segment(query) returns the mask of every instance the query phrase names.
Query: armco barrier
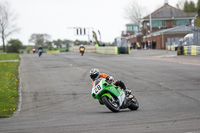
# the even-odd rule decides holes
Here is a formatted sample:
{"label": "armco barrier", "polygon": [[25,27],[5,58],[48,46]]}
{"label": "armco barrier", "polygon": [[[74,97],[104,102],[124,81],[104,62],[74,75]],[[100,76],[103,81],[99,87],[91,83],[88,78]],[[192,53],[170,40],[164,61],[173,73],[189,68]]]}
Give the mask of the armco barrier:
{"label": "armco barrier", "polygon": [[200,55],[200,46],[192,45],[194,46],[179,46],[178,49],[178,55]]}
{"label": "armco barrier", "polygon": [[111,47],[97,47],[96,49],[96,53],[106,54],[110,54],[117,55],[118,53],[118,47],[113,47],[109,46]]}

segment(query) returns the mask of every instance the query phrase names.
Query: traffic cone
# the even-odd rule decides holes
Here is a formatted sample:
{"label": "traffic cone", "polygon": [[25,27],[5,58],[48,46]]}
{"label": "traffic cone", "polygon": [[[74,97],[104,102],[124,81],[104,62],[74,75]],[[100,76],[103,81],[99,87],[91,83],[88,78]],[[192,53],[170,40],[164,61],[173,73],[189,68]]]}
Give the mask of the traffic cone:
{"label": "traffic cone", "polygon": [[168,51],[166,49],[166,54],[168,54]]}

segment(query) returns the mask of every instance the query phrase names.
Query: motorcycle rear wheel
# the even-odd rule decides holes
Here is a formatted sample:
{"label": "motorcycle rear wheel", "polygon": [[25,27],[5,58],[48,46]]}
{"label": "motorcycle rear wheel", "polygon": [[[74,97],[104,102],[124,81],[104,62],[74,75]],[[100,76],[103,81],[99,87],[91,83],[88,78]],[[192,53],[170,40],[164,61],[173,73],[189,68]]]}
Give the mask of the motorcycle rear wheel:
{"label": "motorcycle rear wheel", "polygon": [[129,102],[131,102],[129,106],[127,107],[131,110],[137,110],[139,108],[139,104],[136,98],[134,96],[133,99]]}
{"label": "motorcycle rear wheel", "polygon": [[120,108],[118,104],[114,101],[113,101],[106,96],[103,96],[102,99],[103,102],[107,107],[108,108],[113,112],[119,112],[120,110]]}

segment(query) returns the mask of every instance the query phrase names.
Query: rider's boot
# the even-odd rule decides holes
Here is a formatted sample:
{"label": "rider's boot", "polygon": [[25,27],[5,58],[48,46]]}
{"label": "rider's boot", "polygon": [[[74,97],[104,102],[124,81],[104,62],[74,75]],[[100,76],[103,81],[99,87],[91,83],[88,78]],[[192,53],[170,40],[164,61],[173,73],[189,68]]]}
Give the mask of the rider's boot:
{"label": "rider's boot", "polygon": [[125,90],[126,96],[130,99],[134,98],[133,97],[132,93],[131,95],[131,90],[127,88]]}

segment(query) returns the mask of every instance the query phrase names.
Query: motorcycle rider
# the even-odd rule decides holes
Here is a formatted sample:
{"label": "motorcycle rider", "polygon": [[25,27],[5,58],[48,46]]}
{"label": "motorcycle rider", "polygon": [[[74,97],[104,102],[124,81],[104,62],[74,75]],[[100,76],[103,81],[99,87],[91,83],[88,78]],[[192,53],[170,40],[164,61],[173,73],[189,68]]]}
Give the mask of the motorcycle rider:
{"label": "motorcycle rider", "polygon": [[83,56],[85,49],[85,48],[82,43],[79,48],[79,50],[82,56]]}
{"label": "motorcycle rider", "polygon": [[39,58],[41,56],[43,52],[43,48],[41,47],[39,47],[38,50]]}
{"label": "motorcycle rider", "polygon": [[[110,80],[114,80],[112,76],[107,75],[104,73],[100,74],[100,71],[98,69],[94,68],[90,70],[90,76],[93,81],[92,84],[93,85],[95,80],[99,79],[100,78],[104,78],[109,81]],[[131,94],[131,90],[128,89],[122,81],[118,80],[114,82],[114,85],[118,86],[122,89],[125,90],[126,94],[126,95],[130,95]]]}

